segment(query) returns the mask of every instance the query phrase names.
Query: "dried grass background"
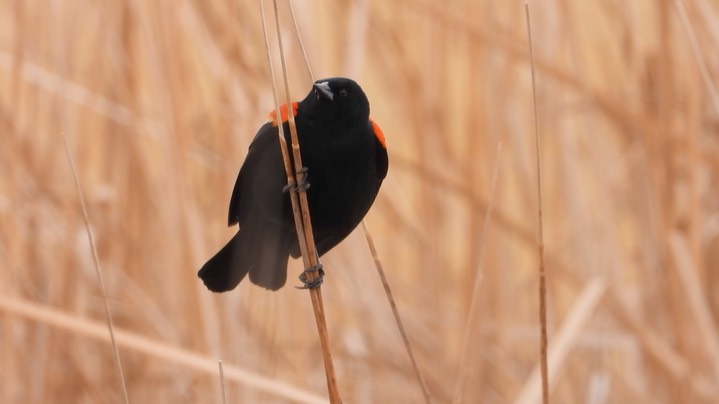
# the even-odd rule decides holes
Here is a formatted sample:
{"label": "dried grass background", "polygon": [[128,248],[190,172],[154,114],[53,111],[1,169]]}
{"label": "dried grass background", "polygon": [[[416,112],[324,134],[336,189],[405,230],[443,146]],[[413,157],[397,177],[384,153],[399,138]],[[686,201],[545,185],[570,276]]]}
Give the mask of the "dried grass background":
{"label": "dried grass background", "polygon": [[[307,293],[288,287],[272,294],[244,282],[235,292],[211,295],[196,277],[196,269],[236,231],[225,227],[226,210],[234,180],[252,138],[273,106],[256,1],[68,1],[4,0],[0,10],[0,403],[121,403],[122,394],[104,324],[102,300],[62,138],[66,137],[80,173],[116,328],[155,344],[119,347],[132,403],[218,403],[221,399],[217,373],[180,360],[187,352],[287,384],[321,397],[326,395],[319,343]],[[542,148],[552,396],[556,403],[712,402],[719,392],[719,116],[712,82],[719,80],[719,4],[706,0],[686,1],[687,25],[674,1],[573,1],[557,0],[531,3]],[[530,73],[523,2],[481,0],[466,2],[356,0],[339,2],[299,0],[293,3],[316,77],[350,75],[363,84],[390,146],[390,173],[367,219],[434,399],[450,403],[460,372],[467,376],[460,395],[464,403],[537,402],[538,323],[535,177]],[[328,275],[323,290],[340,387],[346,403],[416,403],[421,396],[362,234],[358,231],[323,259]],[[293,96],[304,96],[310,82],[283,5]],[[228,402],[287,402],[254,384],[227,380]],[[462,349],[472,294],[478,302],[467,352]],[[499,166],[495,200],[489,200],[492,173]],[[480,231],[489,205],[492,212],[486,240]],[[302,269],[298,262],[290,263],[290,285]],[[696,35],[698,54],[691,48],[691,31]],[[702,57],[709,77],[700,74]]]}

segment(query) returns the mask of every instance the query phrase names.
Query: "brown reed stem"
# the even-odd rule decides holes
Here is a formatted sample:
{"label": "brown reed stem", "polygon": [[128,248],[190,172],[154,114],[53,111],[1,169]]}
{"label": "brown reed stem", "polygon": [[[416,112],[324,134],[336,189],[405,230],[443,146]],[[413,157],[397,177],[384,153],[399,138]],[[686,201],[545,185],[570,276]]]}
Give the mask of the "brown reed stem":
{"label": "brown reed stem", "polygon": [[467,360],[470,344],[475,341],[471,340],[472,332],[475,328],[477,319],[477,312],[479,305],[478,299],[480,286],[484,276],[484,258],[487,236],[493,205],[500,164],[500,158],[502,147],[501,141],[497,145],[496,154],[489,199],[482,228],[480,249],[479,254],[479,265],[475,279],[471,300],[468,312],[463,340],[463,344],[457,381],[453,395],[452,403],[457,404],[462,403],[462,393],[468,374]]}
{"label": "brown reed stem", "polygon": [[686,11],[684,2],[680,0],[676,0],[675,3],[680,19],[683,28],[687,35],[694,55],[697,61],[698,66],[704,82],[710,95],[715,112],[719,114],[719,93],[717,90],[711,75],[705,58],[701,50],[694,30]]}
{"label": "brown reed stem", "polygon": [[[394,299],[372,239],[371,234],[364,220],[362,222],[363,230],[369,246],[377,270],[379,274],[399,330],[419,384],[426,403],[431,403],[431,397],[424,378],[415,358],[409,338],[396,305]],[[288,4],[299,43],[305,60],[308,73],[312,81],[315,81],[305,47],[300,34],[299,29],[292,5],[291,0],[288,0]],[[290,124],[290,130],[294,129],[294,119],[292,116]],[[289,92],[286,88],[288,96]]]}
{"label": "brown reed stem", "polygon": [[538,245],[539,267],[539,308],[540,330],[540,362],[543,404],[549,404],[549,383],[547,359],[547,351],[548,339],[547,335],[546,296],[546,279],[544,253],[543,220],[542,201],[541,166],[540,139],[538,121],[535,72],[534,63],[534,56],[531,29],[529,6],[528,1],[525,0],[526,28],[527,28],[531,75],[533,106],[533,111],[535,138],[536,171],[538,218]]}
{"label": "brown reed stem", "polygon": [[227,404],[226,392],[225,385],[225,381],[223,364],[222,360],[218,360],[219,375],[220,381],[221,394],[222,400],[222,404]]}
{"label": "brown reed stem", "polygon": [[[309,269],[318,267],[319,261],[315,246],[306,192],[300,188],[298,192],[289,192],[291,201],[295,226],[308,282],[315,281],[319,275],[318,271]],[[341,403],[338,385],[336,379],[331,353],[320,286],[310,289],[311,299],[322,350],[329,395],[331,404]],[[278,131],[284,166],[289,185],[296,185],[305,179],[306,173],[302,171],[303,167],[294,117],[290,110],[288,117],[288,124],[290,132],[294,165],[293,170],[285,139],[283,125],[278,121]],[[291,104],[291,97],[281,34],[277,1],[273,0],[274,13],[283,75],[288,108]],[[261,0],[259,0],[262,20],[263,32],[272,82],[276,116],[280,117],[280,106],[266,27],[264,20],[264,7]]]}
{"label": "brown reed stem", "polygon": [[[580,337],[586,326],[598,309],[607,290],[608,286],[606,280],[601,276],[597,276],[586,282],[574,303],[572,309],[563,320],[548,352],[548,361],[552,363],[551,372],[552,379],[562,368],[567,366],[568,360],[576,346]],[[540,370],[535,366],[513,404],[530,404],[537,403],[540,389]]]}
{"label": "brown reed stem", "polygon": [[416,360],[409,338],[394,299],[387,279],[385,275],[381,261],[380,261],[370,232],[364,220],[363,219],[362,224],[364,233],[382,283],[396,322],[415,373],[426,403],[431,403],[431,397],[427,386],[425,380]]}
{"label": "brown reed stem", "polygon": [[116,342],[112,318],[109,307],[106,290],[102,273],[100,267],[99,258],[93,234],[91,228],[87,209],[78,174],[68,146],[66,137],[63,134],[63,141],[67,158],[68,158],[80,204],[86,230],[92,254],[93,262],[101,293],[106,319],[106,323],[109,333],[116,366],[118,370],[118,375],[125,404],[129,404],[129,398],[122,365],[120,358],[118,346]]}
{"label": "brown reed stem", "polygon": [[[300,188],[294,193],[298,195],[302,226],[302,235],[298,233],[298,237],[300,245],[305,244],[305,248],[306,254],[303,254],[303,260],[305,268],[316,267],[319,263],[315,246],[313,231],[307,197],[307,194],[304,189]],[[292,157],[292,162],[294,162],[294,169],[295,183],[299,184],[306,180],[307,174],[303,169],[304,167],[302,162],[295,121],[294,114],[288,113],[288,125],[290,130]],[[290,92],[281,31],[279,20],[279,14],[277,0],[273,0],[274,11],[282,71],[286,97],[286,102],[288,107],[291,105],[292,99]],[[314,281],[318,275],[317,271],[305,271],[309,281]],[[291,169],[287,174],[292,175]]]}
{"label": "brown reed stem", "polygon": [[[92,320],[27,300],[0,295],[0,314],[19,317],[68,333],[72,336],[105,343],[111,342],[106,329],[100,322]],[[114,330],[117,345],[125,350],[148,358],[153,363],[165,362],[173,366],[207,375],[216,376],[218,371],[217,361],[207,355],[140,334],[117,326]],[[313,392],[302,389],[232,364],[223,366],[223,379],[241,384],[243,389],[253,389],[276,398],[275,401],[314,404],[326,404],[327,400]]]}
{"label": "brown reed stem", "polygon": [[303,54],[307,70],[309,76],[311,81],[313,82],[315,81],[314,77],[309,60],[304,43],[300,34],[299,28],[292,4],[292,0],[287,0],[287,2],[293,23],[298,41]]}
{"label": "brown reed stem", "polygon": [[[426,403],[431,403],[431,398],[425,380],[418,365],[411,346],[408,335],[402,321],[387,280],[380,260],[378,256],[368,228],[364,220],[362,222],[363,230],[369,246],[374,261],[383,285],[399,330],[419,384],[421,388]],[[291,0],[288,0],[288,4],[299,43],[305,60],[308,73],[312,81],[315,81],[305,47],[300,34],[299,29],[292,5]],[[290,126],[291,132],[294,128],[294,117],[291,117]],[[286,88],[287,93],[289,103],[289,90]],[[320,303],[322,303],[320,294]]]}
{"label": "brown reed stem", "polygon": [[[264,16],[264,7],[262,0],[258,0],[261,12],[262,25],[268,63],[272,85],[274,104],[275,102],[275,116],[281,117],[279,99],[275,77],[274,67],[271,58],[271,53]],[[286,175],[288,184],[292,185],[296,184],[296,182],[290,159],[284,134],[284,127],[278,120],[278,138],[280,145]],[[289,192],[295,226],[298,235],[303,234],[303,227],[299,210],[297,195],[295,192]],[[306,256],[306,245],[301,242],[299,244],[302,256]]]}

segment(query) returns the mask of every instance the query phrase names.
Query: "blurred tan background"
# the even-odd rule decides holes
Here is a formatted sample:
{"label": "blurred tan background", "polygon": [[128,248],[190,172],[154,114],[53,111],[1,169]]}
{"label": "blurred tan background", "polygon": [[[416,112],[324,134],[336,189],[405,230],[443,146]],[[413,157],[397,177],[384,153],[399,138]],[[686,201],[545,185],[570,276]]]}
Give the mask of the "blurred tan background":
{"label": "blurred tan background", "polygon": [[[196,277],[196,271],[235,231],[224,226],[233,183],[251,140],[273,105],[257,1],[234,0],[68,1],[2,0],[0,8],[0,403],[116,403],[124,400],[106,330],[102,297],[62,136],[67,139],[85,195],[115,327],[121,334],[120,356],[131,403],[221,403],[216,360],[278,384],[226,379],[227,402],[300,402],[327,397],[321,355],[308,294],[293,288],[302,265],[292,261],[288,286],[273,294],[245,282],[229,294],[211,295]],[[719,395],[719,102],[715,83],[719,78],[719,4],[714,1],[556,1],[531,2],[542,166],[552,396],[555,403],[709,403]],[[538,360],[537,202],[532,95],[523,1],[297,1],[293,3],[315,77],[348,75],[360,82],[370,98],[373,118],[383,126],[390,150],[390,172],[367,221],[435,403],[539,402],[535,370]],[[415,403],[423,401],[366,243],[360,229],[323,259],[328,274],[323,289],[340,388],[346,403]],[[302,98],[311,84],[285,3],[280,5],[293,97]],[[308,398],[285,391],[289,385],[308,393]],[[498,173],[494,198],[490,198],[494,170]]]}

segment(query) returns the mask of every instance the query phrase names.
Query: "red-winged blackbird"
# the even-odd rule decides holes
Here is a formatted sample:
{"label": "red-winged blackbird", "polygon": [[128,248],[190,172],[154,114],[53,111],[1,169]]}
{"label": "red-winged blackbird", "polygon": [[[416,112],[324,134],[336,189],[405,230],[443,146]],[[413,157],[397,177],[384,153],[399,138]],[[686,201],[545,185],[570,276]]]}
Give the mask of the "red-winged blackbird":
{"label": "red-winged blackbird", "polygon": [[[313,88],[303,101],[291,105],[296,124],[303,164],[307,170],[307,194],[317,252],[321,256],[342,241],[359,223],[372,205],[388,169],[388,158],[384,136],[378,125],[369,118],[369,101],[357,82],[347,78],[330,78],[315,82]],[[201,268],[198,275],[212,292],[222,292],[234,289],[247,274],[254,284],[273,290],[281,288],[286,282],[288,256],[300,257],[300,250],[296,235],[289,196],[285,186],[287,181],[280,149],[276,114],[272,111],[269,121],[261,127],[251,144],[246,159],[241,168],[230,200],[228,225],[239,223],[240,230],[224,247]],[[281,118],[287,143],[291,142],[287,121],[289,110],[285,104],[281,110]]]}

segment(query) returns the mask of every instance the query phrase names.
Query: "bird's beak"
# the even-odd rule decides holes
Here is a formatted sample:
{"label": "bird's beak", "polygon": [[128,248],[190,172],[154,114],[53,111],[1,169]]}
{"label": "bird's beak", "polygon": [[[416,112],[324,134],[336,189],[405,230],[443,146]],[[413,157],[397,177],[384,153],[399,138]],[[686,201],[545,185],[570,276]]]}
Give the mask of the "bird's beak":
{"label": "bird's beak", "polygon": [[332,101],[334,97],[334,95],[327,81],[323,82],[317,82],[313,85],[314,87],[318,92],[318,97],[320,96],[329,100]]}

